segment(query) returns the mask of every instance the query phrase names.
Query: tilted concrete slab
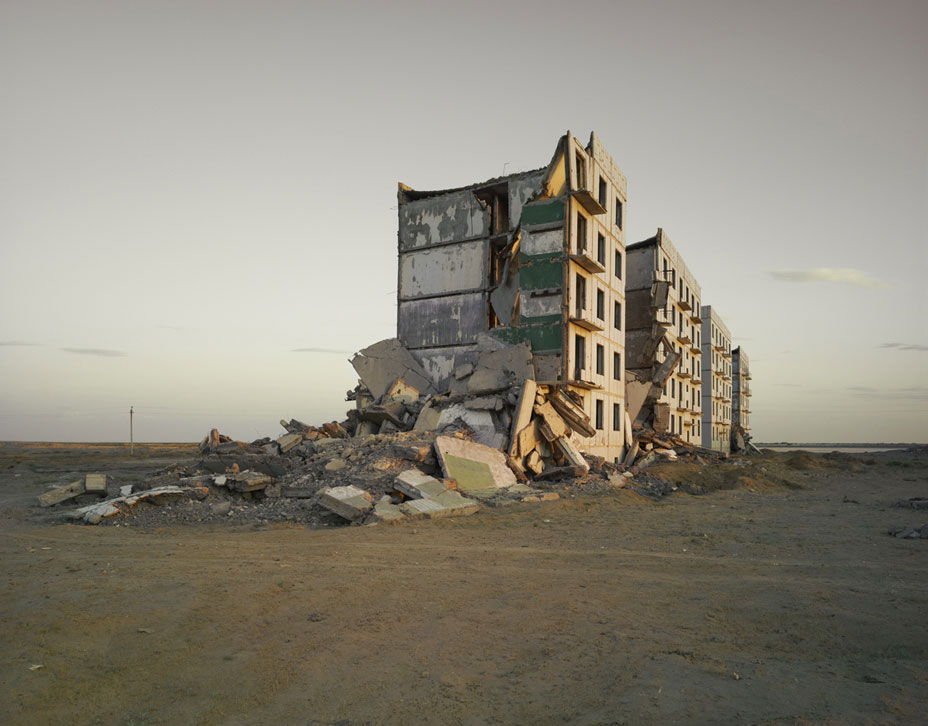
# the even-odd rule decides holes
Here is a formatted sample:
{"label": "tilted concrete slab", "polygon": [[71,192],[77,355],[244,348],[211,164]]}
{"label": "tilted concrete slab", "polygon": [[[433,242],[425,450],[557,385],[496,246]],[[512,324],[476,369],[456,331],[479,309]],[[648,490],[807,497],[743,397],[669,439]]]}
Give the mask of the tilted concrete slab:
{"label": "tilted concrete slab", "polygon": [[419,364],[397,338],[392,338],[381,341],[360,351],[350,361],[355,370],[366,386],[375,400],[380,401],[398,379],[402,379],[405,385],[414,388],[422,394],[432,394],[436,393],[432,384]]}
{"label": "tilted concrete slab", "polygon": [[409,469],[400,473],[395,479],[396,489],[406,496],[414,499],[427,498],[433,498],[448,490],[447,484],[423,473],[417,469]]}
{"label": "tilted concrete slab", "polygon": [[515,475],[507,464],[505,455],[497,449],[461,439],[447,436],[439,436],[434,443],[445,477],[456,481],[459,490],[465,491],[512,486],[516,481]]}
{"label": "tilted concrete slab", "polygon": [[352,485],[338,487],[326,488],[321,491],[319,501],[320,505],[346,519],[354,521],[360,518],[373,507],[373,497],[367,492]]}
{"label": "tilted concrete slab", "polygon": [[41,507],[48,507],[69,500],[83,493],[84,491],[84,481],[76,481],[67,485],[59,487],[38,496],[38,502]]}

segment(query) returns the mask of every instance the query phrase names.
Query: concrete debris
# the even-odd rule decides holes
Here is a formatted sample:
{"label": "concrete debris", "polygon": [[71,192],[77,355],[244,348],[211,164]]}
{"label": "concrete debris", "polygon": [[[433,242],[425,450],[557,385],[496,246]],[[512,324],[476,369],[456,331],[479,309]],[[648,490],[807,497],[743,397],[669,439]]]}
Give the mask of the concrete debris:
{"label": "concrete debris", "polygon": [[320,493],[319,503],[327,509],[350,521],[358,520],[373,507],[373,497],[365,490],[350,485],[323,489]]}
{"label": "concrete debris", "polygon": [[410,469],[403,472],[396,477],[396,487],[399,492],[412,499],[426,499],[435,498],[449,489],[448,485],[430,476],[424,474],[417,469]]}
{"label": "concrete debris", "polygon": [[350,362],[375,401],[380,402],[395,385],[399,379],[422,394],[431,394],[436,392],[422,367],[396,338],[381,341],[362,350],[352,358]]}
{"label": "concrete debris", "polygon": [[74,498],[83,493],[85,485],[83,481],[75,481],[70,484],[55,488],[37,497],[38,503],[41,507],[47,507],[55,505]]}
{"label": "concrete debris", "polygon": [[106,491],[106,474],[87,474],[85,477],[84,486],[84,490],[89,493],[94,492],[105,495]]}
{"label": "concrete debris", "polygon": [[924,524],[919,527],[910,527],[898,526],[893,528],[888,531],[888,535],[901,539],[905,538],[912,539],[928,539],[928,524]]}
{"label": "concrete debris", "polygon": [[438,436],[435,441],[435,447],[445,477],[456,481],[458,490],[468,491],[506,487],[516,484],[515,476],[507,464],[505,455],[498,450],[465,439],[448,436]]}
{"label": "concrete debris", "polygon": [[65,514],[66,518],[81,521],[90,524],[98,524],[101,520],[126,512],[140,501],[147,501],[160,504],[167,500],[174,501],[188,494],[199,494],[203,493],[195,490],[199,487],[189,488],[184,488],[176,486],[164,486],[133,494],[110,499],[94,504],[76,509]]}

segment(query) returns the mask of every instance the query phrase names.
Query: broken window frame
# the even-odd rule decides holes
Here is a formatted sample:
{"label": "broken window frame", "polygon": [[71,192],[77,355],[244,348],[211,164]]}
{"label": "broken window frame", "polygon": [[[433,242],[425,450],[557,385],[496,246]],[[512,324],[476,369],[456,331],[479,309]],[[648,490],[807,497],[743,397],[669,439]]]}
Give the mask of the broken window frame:
{"label": "broken window frame", "polygon": [[594,409],[595,429],[599,431],[604,431],[604,403],[602,399],[596,398],[594,401]]}
{"label": "broken window frame", "polygon": [[615,224],[618,229],[623,229],[623,204],[620,198],[616,196],[616,198]]}
{"label": "broken window frame", "polygon": [[617,352],[614,352],[613,357],[613,379],[619,381],[621,380],[621,374],[622,370],[621,363],[621,353]]}
{"label": "broken window frame", "polygon": [[606,244],[606,237],[601,233],[597,233],[597,260],[604,268],[606,264],[605,256]]}
{"label": "broken window frame", "polygon": [[595,364],[595,371],[597,375],[604,375],[605,346],[602,344],[597,343],[596,347]]}
{"label": "broken window frame", "polygon": [[621,330],[622,305],[620,301],[614,301],[614,316],[613,327],[617,330]]}
{"label": "broken window frame", "polygon": [[576,250],[577,254],[584,254],[587,249],[587,240],[588,222],[585,216],[578,210],[576,222]]}
{"label": "broken window frame", "polygon": [[622,416],[621,406],[617,403],[613,403],[613,431],[617,432],[621,430]]}
{"label": "broken window frame", "polygon": [[597,288],[596,295],[596,317],[600,320],[605,320],[605,292],[601,288]]}

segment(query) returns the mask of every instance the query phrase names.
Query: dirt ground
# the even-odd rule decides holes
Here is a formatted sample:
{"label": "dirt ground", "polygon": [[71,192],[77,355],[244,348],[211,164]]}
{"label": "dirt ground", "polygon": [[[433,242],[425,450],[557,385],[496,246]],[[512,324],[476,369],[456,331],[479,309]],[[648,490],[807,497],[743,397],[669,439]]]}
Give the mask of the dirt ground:
{"label": "dirt ground", "polygon": [[890,527],[928,523],[928,511],[894,506],[898,500],[928,496],[928,455],[923,451],[836,458],[776,454],[706,467],[664,464],[647,472],[683,487],[656,502],[627,490],[482,511],[472,517],[388,526],[313,529],[296,524],[236,524],[94,527],[59,523],[60,511],[34,508],[35,495],[88,471],[106,471],[120,483],[130,483],[165,465],[193,457],[194,446],[142,446],[131,460],[121,446],[1,444],[0,449],[0,639],[0,721],[5,724],[340,724],[924,724],[928,717],[928,540],[889,537]]}

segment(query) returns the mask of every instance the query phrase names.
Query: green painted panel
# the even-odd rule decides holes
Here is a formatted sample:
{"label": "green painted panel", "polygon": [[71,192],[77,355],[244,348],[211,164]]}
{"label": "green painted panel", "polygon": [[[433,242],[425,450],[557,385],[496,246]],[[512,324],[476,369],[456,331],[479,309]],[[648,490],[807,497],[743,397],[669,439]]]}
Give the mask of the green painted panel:
{"label": "green painted panel", "polygon": [[565,206],[562,200],[547,200],[539,202],[531,203],[522,207],[521,221],[523,225],[540,225],[551,224],[565,220]]}
{"label": "green painted panel", "polygon": [[566,256],[563,251],[560,252],[546,253],[535,255],[527,255],[520,252],[519,257],[520,261],[520,265],[529,264],[541,261],[557,260],[561,264],[566,258]]}
{"label": "green painted panel", "polygon": [[491,329],[490,334],[507,343],[514,344],[528,341],[533,351],[560,351],[562,347],[562,337],[563,325],[559,316],[549,316],[553,321],[545,324],[524,324],[519,326]]}
{"label": "green painted panel", "polygon": [[521,262],[519,272],[521,289],[528,290],[559,288],[563,285],[563,262],[556,260],[549,260],[544,260],[531,263]]}
{"label": "green painted panel", "polygon": [[540,316],[531,318],[521,317],[521,323],[524,325],[528,324],[533,325],[549,325],[553,323],[560,325],[562,322],[562,316],[559,314]]}
{"label": "green painted panel", "polygon": [[562,336],[563,326],[559,319],[556,323],[545,325],[535,325],[527,326],[529,333],[529,339],[533,351],[541,351],[560,350],[562,347]]}

